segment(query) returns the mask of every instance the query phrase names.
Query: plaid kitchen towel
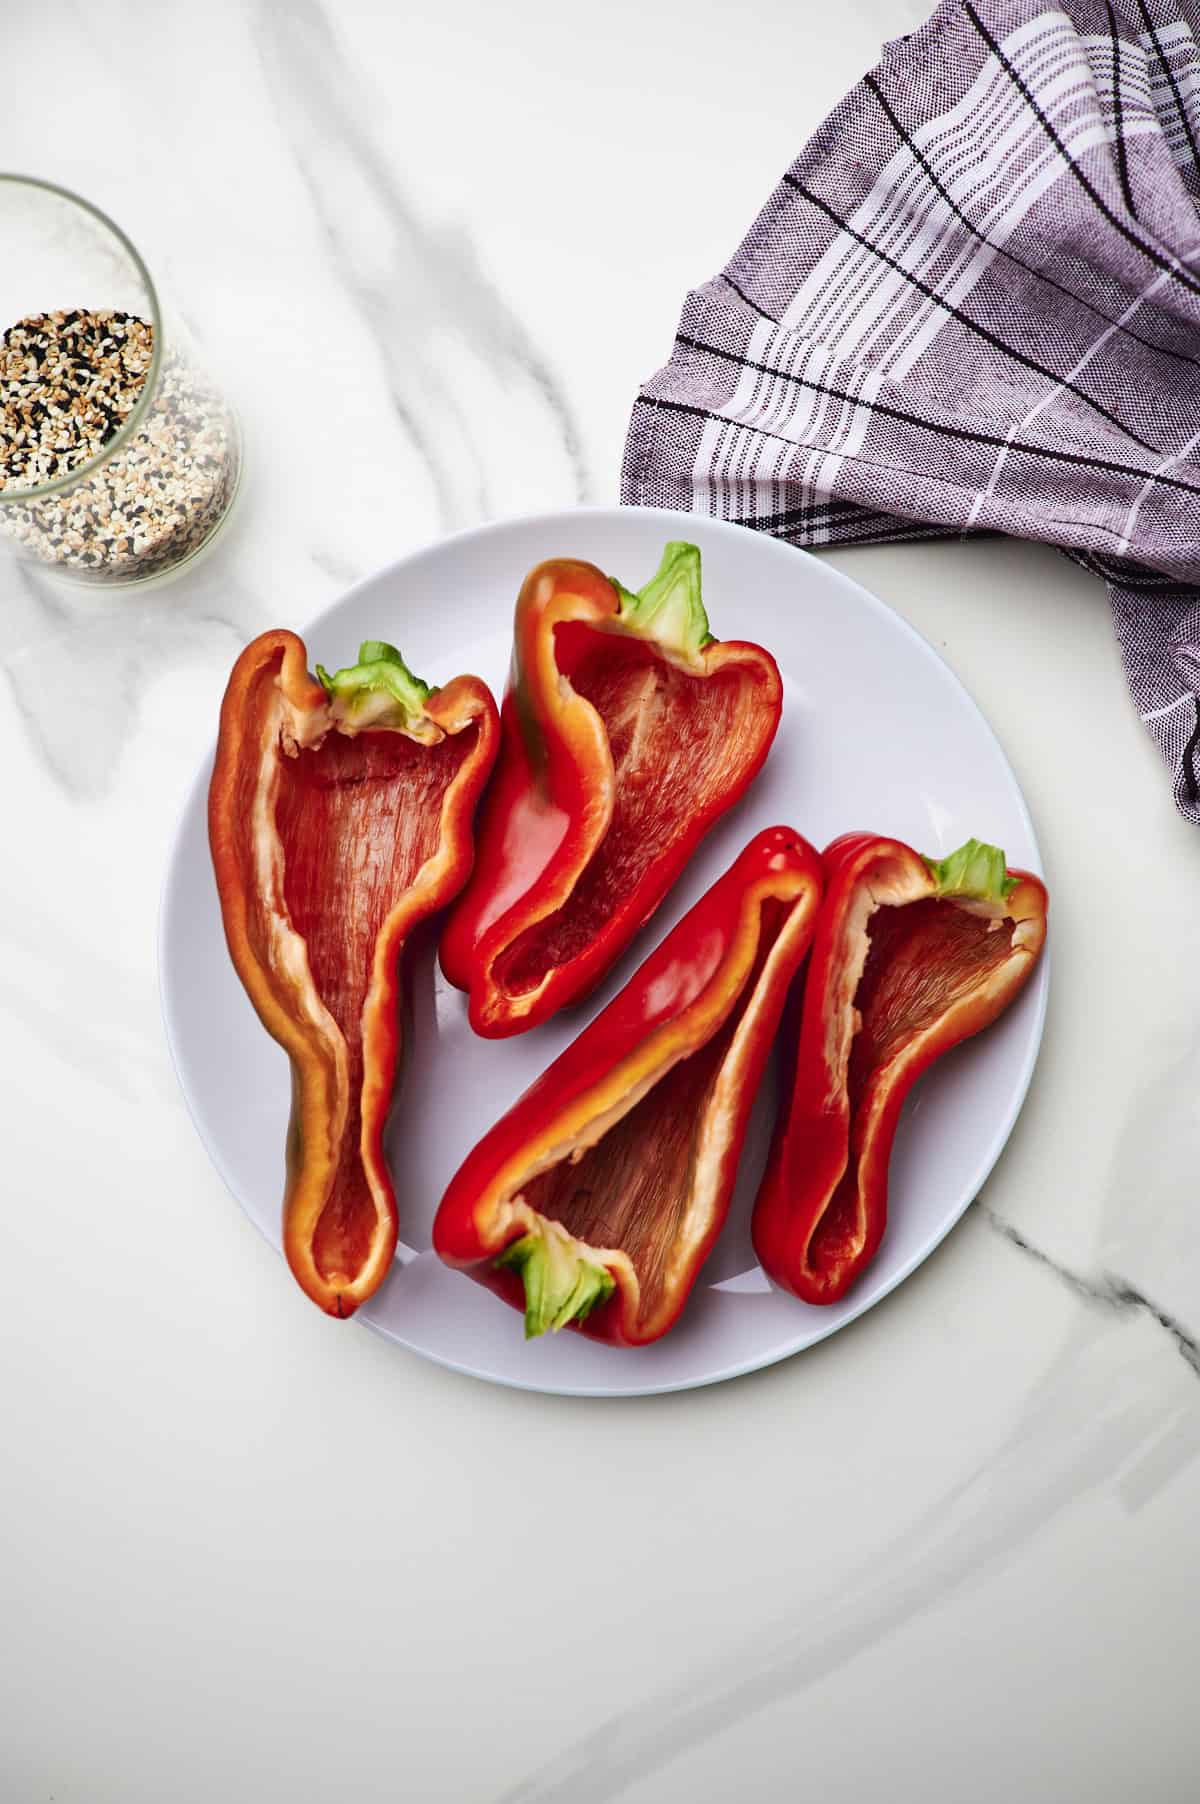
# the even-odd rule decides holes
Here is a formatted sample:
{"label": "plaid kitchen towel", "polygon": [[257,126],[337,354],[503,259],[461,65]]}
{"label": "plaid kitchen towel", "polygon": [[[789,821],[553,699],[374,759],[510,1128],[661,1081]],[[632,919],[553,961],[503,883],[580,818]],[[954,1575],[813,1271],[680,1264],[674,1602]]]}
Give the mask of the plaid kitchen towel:
{"label": "plaid kitchen towel", "polygon": [[1200,62],[1200,0],[945,0],[921,30],[885,48],[881,64],[846,97],[788,170],[724,273],[687,297],[671,360],[641,391],[631,422],[622,480],[622,500],[708,512],[808,546],[923,538],[991,530],[1050,542],[1105,579],[1134,701],[1173,773],[1177,805],[1200,821]]}

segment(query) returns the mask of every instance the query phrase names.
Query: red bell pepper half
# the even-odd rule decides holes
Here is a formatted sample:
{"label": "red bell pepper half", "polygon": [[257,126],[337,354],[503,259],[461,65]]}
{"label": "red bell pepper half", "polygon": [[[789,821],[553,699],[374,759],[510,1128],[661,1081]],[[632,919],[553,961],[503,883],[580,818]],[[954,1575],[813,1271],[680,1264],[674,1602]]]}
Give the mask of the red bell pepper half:
{"label": "red bell pepper half", "polygon": [[283,1213],[283,1250],[302,1289],[330,1315],[348,1317],[379,1286],[389,1269],[397,1241],[397,1205],[381,1145],[399,1050],[399,963],[405,940],[416,924],[459,892],[472,866],[472,811],[497,753],[499,724],[492,695],[479,679],[465,675],[434,691],[411,675],[393,646],[365,642],[357,665],[313,680],[301,639],[282,629],[260,635],[237,659],[225,696],[209,800],[210,843],[230,957],[264,1026],[289,1055],[294,1080]]}
{"label": "red bell pepper half", "polygon": [[687,543],[668,544],[658,574],[635,596],[583,561],[555,560],[537,566],[524,581],[515,612],[512,677],[502,710],[502,746],[496,777],[482,813],[476,873],[448,920],[441,944],[442,967],[449,981],[469,994],[470,1023],[484,1037],[503,1037],[531,1028],[593,988],[660,903],[706,831],[737,801],[762,766],[779,724],[783,694],[775,661],[760,645],[713,639],[700,596],[700,551]]}
{"label": "red bell pepper half", "polygon": [[852,833],[834,841],[823,855],[825,895],[806,978],[789,1103],[781,1115],[753,1217],[753,1239],[761,1264],[774,1281],[809,1303],[831,1303],[842,1297],[876,1254],[886,1226],[889,1159],[902,1105],[914,1082],[940,1055],[993,1022],[1030,978],[1045,940],[1048,897],[1041,879],[1023,871],[1007,871],[1003,852],[972,839],[943,861],[927,860],[899,840]]}
{"label": "red bell pepper half", "polygon": [[602,1011],[469,1154],[449,1186],[434,1222],[434,1245],[440,1256],[524,1310],[527,1338],[571,1324],[594,1338],[631,1347],[656,1340],[672,1326],[726,1217],[751,1107],[789,985],[808,947],[821,895],[820,859],[790,828],[773,828],[759,834]]}

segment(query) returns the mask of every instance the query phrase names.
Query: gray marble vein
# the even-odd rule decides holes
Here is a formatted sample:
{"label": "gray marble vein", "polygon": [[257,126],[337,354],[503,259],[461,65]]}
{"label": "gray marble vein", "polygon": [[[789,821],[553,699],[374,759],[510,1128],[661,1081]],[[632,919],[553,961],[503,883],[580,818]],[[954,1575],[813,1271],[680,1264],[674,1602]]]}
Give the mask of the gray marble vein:
{"label": "gray marble vein", "polygon": [[100,798],[111,789],[121,752],[137,719],[142,691],[162,670],[220,646],[236,653],[247,637],[235,619],[237,592],[227,577],[211,590],[203,570],[192,579],[191,606],[181,611],[177,594],[168,589],[118,591],[65,590],[11,559],[6,564],[6,650],[0,660],[14,706],[45,769],[59,788],[75,800]]}
{"label": "gray marble vein", "polygon": [[[1200,1411],[1182,1406],[1170,1386],[1127,1382],[1127,1360],[1109,1325],[1123,1313],[1144,1309],[1158,1321],[1161,1314],[1119,1282],[1097,1292],[1024,1246],[1057,1283],[1067,1278],[1073,1294],[1109,1306],[1072,1312],[1063,1346],[1031,1391],[1017,1423],[957,1486],[933,1502],[916,1524],[903,1529],[836,1591],[805,1596],[800,1573],[791,1607],[745,1644],[726,1647],[657,1693],[607,1721],[502,1795],[497,1804],[608,1804],[638,1781],[781,1700],[794,1699],[867,1649],[1008,1564],[1026,1543],[1085,1494],[1107,1483],[1117,1488],[1128,1508],[1140,1508],[1200,1456]],[[963,1232],[1000,1226],[976,1210],[969,1215]],[[1171,1322],[1172,1339],[1183,1332]]]}
{"label": "gray marble vein", "polygon": [[349,588],[362,573],[353,562],[326,548],[313,547],[309,554],[312,564],[341,588]]}
{"label": "gray marble vein", "polygon": [[1094,1277],[1087,1277],[1054,1260],[1044,1251],[1031,1243],[1016,1227],[1004,1220],[987,1204],[979,1204],[978,1208],[981,1215],[1005,1240],[1055,1274],[1074,1292],[1090,1301],[1111,1309],[1145,1311],[1168,1335],[1187,1364],[1200,1378],[1200,1342],[1173,1316],[1153,1302],[1129,1281],[1107,1272]]}
{"label": "gray marble vein", "polygon": [[[486,276],[470,237],[463,229],[432,225],[416,209],[375,138],[369,123],[378,101],[362,71],[351,68],[317,0],[282,8],[263,0],[256,12],[257,41],[273,100],[311,199],[334,266],[374,341],[381,377],[397,420],[428,472],[443,527],[450,528],[491,515],[511,489],[511,467],[529,458],[528,501],[556,499],[541,492],[540,458],[551,457],[556,481],[565,455],[576,500],[586,500],[589,486],[578,429],[567,396],[526,329]],[[503,469],[483,454],[475,415],[484,409],[494,437],[496,415],[505,416],[509,397],[523,403],[512,442],[504,446]],[[530,410],[542,418],[544,445],[529,441]],[[461,346],[461,370],[452,364],[455,344]],[[481,369],[490,386],[478,393]]]}

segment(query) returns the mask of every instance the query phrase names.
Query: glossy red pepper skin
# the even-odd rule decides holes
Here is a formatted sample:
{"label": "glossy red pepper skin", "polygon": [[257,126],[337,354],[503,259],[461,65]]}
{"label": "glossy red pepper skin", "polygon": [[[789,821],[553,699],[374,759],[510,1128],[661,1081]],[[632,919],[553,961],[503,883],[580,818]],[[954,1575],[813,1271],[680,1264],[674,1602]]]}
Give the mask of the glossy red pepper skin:
{"label": "glossy red pepper skin", "polygon": [[[496,775],[483,810],[475,875],[449,918],[441,943],[441,962],[448,981],[469,994],[469,1017],[476,1032],[500,1038],[532,1028],[594,987],[663,899],[714,821],[737,801],[762,766],[779,723],[783,688],[771,654],[751,643],[711,640],[689,654],[675,654],[624,624],[621,596],[599,569],[581,561],[556,558],[533,569],[522,586],[515,613],[512,676],[502,709],[502,744]],[[725,734],[720,768],[699,795],[689,790],[686,766],[655,800],[654,819],[670,823],[667,841],[630,884],[596,878],[603,859],[613,867],[625,851],[606,839],[610,832],[638,841],[621,817],[636,805],[635,786],[654,781],[655,771],[616,769],[605,719],[571,681],[582,661],[606,643],[617,659],[636,641],[662,663],[696,680],[682,706],[698,709],[737,682],[738,729]],[[531,937],[557,924],[570,952],[541,966]],[[587,893],[589,880],[606,891],[602,901]],[[572,944],[572,925],[586,915]],[[635,668],[630,683],[647,680]],[[527,962],[516,978],[523,947]]]}
{"label": "glossy red pepper skin", "polygon": [[[499,719],[491,694],[477,677],[461,677],[427,696],[420,725],[438,744],[414,744],[412,735],[335,726],[326,691],[308,672],[305,645],[294,633],[281,630],[261,634],[237,659],[225,694],[209,802],[209,842],[231,960],[264,1027],[287,1053],[292,1069],[292,1112],[287,1138],[282,1247],[304,1293],[332,1316],[348,1317],[377,1289],[389,1270],[397,1242],[397,1204],[382,1145],[400,1048],[400,961],[411,929],[462,889],[473,858],[472,814],[497,752]],[[305,882],[309,938],[295,925],[302,840],[307,869],[316,874],[321,857],[346,845],[348,871],[332,874],[339,894],[326,902],[316,875]],[[362,1006],[340,1022],[330,996],[337,976]],[[451,754],[442,783],[423,762],[443,749]],[[384,875],[354,865],[370,852]],[[318,791],[295,789],[302,770]],[[361,755],[363,770],[347,771],[344,760]],[[339,821],[340,796],[355,813]],[[326,991],[313,974],[318,968],[330,977]],[[414,851],[406,872],[400,843]]]}
{"label": "glossy red pepper skin", "polygon": [[[624,1346],[644,1345],[666,1333],[676,1320],[727,1214],[750,1110],[788,989],[808,947],[821,895],[820,859],[793,830],[775,827],[757,835],[721,879],[689,911],[616,996],[466,1157],[443,1197],[433,1228],[436,1252],[519,1308],[528,1308],[521,1277],[495,1262],[517,1241],[537,1230],[540,1218],[529,1197],[540,1174],[566,1172],[581,1149],[595,1148],[598,1159],[636,1109],[653,1110],[657,1086],[687,1078],[689,1058],[717,1058],[715,1067],[704,1066],[692,1108],[638,1115],[640,1138],[625,1147],[632,1164],[613,1171],[651,1171],[674,1156],[666,1142],[686,1115],[689,1137],[676,1162],[679,1182],[669,1180],[649,1211],[631,1220],[638,1247],[575,1241],[588,1262],[611,1280],[611,1292],[576,1326],[593,1338]],[[612,1185],[612,1216],[621,1216],[620,1178],[600,1168]],[[662,1270],[650,1287],[645,1272]]]}
{"label": "glossy red pepper skin", "polygon": [[[1048,900],[1043,881],[1027,871],[1007,871],[1008,895],[985,905],[940,892],[929,863],[905,843],[860,832],[837,838],[822,855],[826,896],[813,938],[794,1053],[794,1071],[754,1210],[753,1239],[761,1264],[774,1281],[808,1303],[829,1304],[843,1297],[877,1252],[886,1228],[889,1160],[901,1109],[912,1086],[939,1056],[996,1020],[1030,979],[1045,940]],[[897,941],[881,940],[877,959],[871,964],[870,923],[876,906],[892,909]],[[906,946],[904,910],[921,903],[925,912],[908,917],[925,937]],[[973,921],[934,918],[931,907],[964,911]],[[862,1034],[870,1034],[857,1069],[851,1062]]]}

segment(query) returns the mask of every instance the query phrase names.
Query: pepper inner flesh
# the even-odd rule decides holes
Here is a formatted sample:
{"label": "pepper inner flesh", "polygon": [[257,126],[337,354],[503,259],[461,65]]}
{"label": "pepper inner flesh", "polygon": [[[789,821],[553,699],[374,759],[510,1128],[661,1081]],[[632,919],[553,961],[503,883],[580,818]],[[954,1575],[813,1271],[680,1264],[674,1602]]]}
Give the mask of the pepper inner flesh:
{"label": "pepper inner flesh", "polygon": [[853,1000],[862,1019],[851,1048],[847,1085],[851,1120],[849,1164],[809,1243],[808,1262],[817,1269],[836,1269],[854,1256],[862,1240],[858,1191],[858,1165],[861,1148],[857,1128],[860,1106],[891,1060],[960,999],[982,984],[1011,954],[1015,922],[989,919],[947,899],[927,898],[909,904],[879,907],[869,922],[869,954]]}
{"label": "pepper inner flesh", "polygon": [[568,1157],[522,1186],[521,1195],[530,1207],[591,1247],[624,1250],[639,1279],[641,1318],[650,1319],[661,1302],[699,1175],[698,1162],[710,1097],[739,1024],[753,1000],[763,966],[789,912],[776,901],[763,903],[759,946],[754,965],[721,1024],[706,1043],[671,1067],[635,1106],[573,1164]]}
{"label": "pepper inner flesh", "polygon": [[319,746],[281,759],[275,820],[285,859],[284,894],[292,925],[305,941],[315,989],[346,1040],[349,1071],[349,1112],[336,1177],[315,1232],[313,1252],[317,1268],[326,1279],[354,1275],[368,1256],[376,1215],[360,1153],[363,1068],[362,1010],[370,984],[376,942],[386,918],[440,843],[442,797],[474,745],[478,730],[472,726],[433,745],[418,744],[396,731],[371,731],[352,737],[331,731]]}
{"label": "pepper inner flesh", "polygon": [[607,730],[616,778],[611,825],[563,908],[521,934],[497,963],[494,979],[511,996],[536,989],[550,970],[567,964],[587,948],[646,875],[697,816],[728,793],[731,768],[737,770],[762,732],[756,682],[742,668],[719,669],[709,676],[694,676],[666,661],[651,644],[571,622],[556,627],[556,656],[560,671],[601,716]]}

